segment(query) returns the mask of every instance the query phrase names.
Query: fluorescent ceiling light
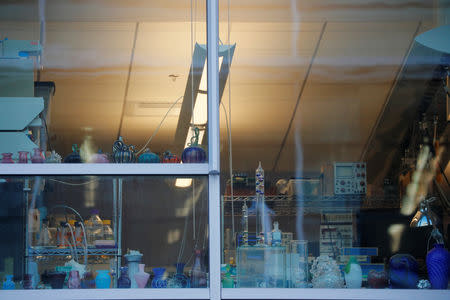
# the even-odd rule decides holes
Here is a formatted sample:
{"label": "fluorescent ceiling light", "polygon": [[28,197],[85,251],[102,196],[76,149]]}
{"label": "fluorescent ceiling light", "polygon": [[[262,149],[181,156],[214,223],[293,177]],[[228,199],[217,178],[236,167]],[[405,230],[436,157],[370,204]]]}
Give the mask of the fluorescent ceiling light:
{"label": "fluorescent ceiling light", "polygon": [[175,184],[176,187],[184,188],[188,187],[192,185],[192,178],[177,178]]}

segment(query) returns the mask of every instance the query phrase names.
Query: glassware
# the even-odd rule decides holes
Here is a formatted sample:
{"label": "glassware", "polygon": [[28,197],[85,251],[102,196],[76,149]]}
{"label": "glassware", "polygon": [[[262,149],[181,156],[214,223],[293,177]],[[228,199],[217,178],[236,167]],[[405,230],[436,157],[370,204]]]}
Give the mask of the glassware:
{"label": "glassware", "polygon": [[13,280],[14,276],[12,275],[5,275],[6,279],[3,283],[3,290],[14,290],[15,288],[15,284]]}
{"label": "glassware", "polygon": [[202,252],[200,250],[196,250],[195,253],[195,259],[194,264],[192,268],[191,283],[191,287],[196,288],[203,288],[207,287],[207,282],[205,268],[203,262]]}
{"label": "glassware", "polygon": [[22,282],[22,285],[23,289],[33,289],[32,274],[24,274],[24,278]]}
{"label": "glassware", "polygon": [[166,281],[163,277],[166,269],[164,268],[153,268],[153,272],[155,276],[152,281],[151,283],[151,287],[154,288],[166,288],[167,286],[167,279]]}
{"label": "glassware", "polygon": [[110,288],[111,282],[111,277],[109,274],[109,270],[97,270],[98,275],[95,278],[96,289],[105,289]]}
{"label": "glassware", "polygon": [[14,154],[10,153],[2,153],[2,159],[0,163],[14,163],[14,161],[12,159],[12,155]]}
{"label": "glassware", "polygon": [[179,262],[175,264],[176,269],[176,273],[173,276],[168,282],[168,287],[171,288],[185,288],[189,287],[189,279],[184,273],[184,271],[185,263],[183,263]]}
{"label": "glassware", "polygon": [[43,163],[45,162],[45,158],[41,150],[42,149],[36,148],[33,149],[34,152],[32,157],[31,158],[32,163]]}
{"label": "glassware", "polygon": [[131,251],[125,255],[124,256],[126,260],[128,267],[128,274],[131,281],[131,288],[138,288],[135,277],[134,275],[139,272],[139,264],[141,261],[143,255],[138,251],[133,250],[129,250]]}
{"label": "glassware", "polygon": [[433,289],[447,289],[449,273],[450,269],[450,253],[445,249],[443,244],[435,244],[433,249],[429,251],[426,257],[426,262],[428,274],[431,285]]}
{"label": "glassware", "polygon": [[118,288],[130,288],[131,286],[131,281],[128,275],[128,267],[121,267],[120,270],[120,276],[118,280]]}
{"label": "glassware", "polygon": [[145,288],[150,276],[150,274],[146,273],[144,269],[145,269],[145,264],[139,264],[138,267],[139,271],[134,275],[138,288]]}
{"label": "glassware", "polygon": [[361,288],[362,282],[362,271],[361,267],[354,256],[351,256],[344,270],[344,275],[346,286],[346,288]]}
{"label": "glassware", "polygon": [[89,159],[89,163],[109,163],[108,155],[103,153],[101,149],[100,150],[99,148],[98,153],[92,154],[90,158]]}
{"label": "glassware", "polygon": [[191,139],[191,143],[187,145],[189,145],[189,147],[185,148],[182,154],[181,158],[183,163],[204,163],[206,160],[206,154],[205,150],[201,147],[200,147],[198,143],[199,141],[199,130],[196,126],[193,130],[194,130],[194,135]]}
{"label": "glassware", "polygon": [[290,288],[303,288],[307,287],[308,281],[308,241],[304,240],[292,240],[289,245],[290,249],[289,258],[290,258],[288,262],[290,271]]}
{"label": "glassware", "polygon": [[72,147],[72,153],[70,154],[64,159],[64,163],[81,163],[81,156],[80,156],[77,144],[73,144]]}
{"label": "glassware", "polygon": [[343,288],[344,284],[341,274],[341,272],[335,260],[327,255],[321,255],[314,260],[311,269],[312,279],[312,283],[314,288]]}
{"label": "glassware", "polygon": [[92,272],[85,272],[81,281],[81,287],[84,289],[94,289],[95,287],[95,279]]}
{"label": "glassware", "polygon": [[61,163],[62,159],[60,155],[55,152],[55,150],[52,150],[50,154],[48,154],[50,152],[47,152],[48,156],[47,157],[45,161],[47,163]]}
{"label": "glassware", "polygon": [[69,274],[68,284],[68,288],[71,289],[79,289],[81,286],[81,282],[79,274],[80,273],[76,270],[71,270]]}
{"label": "glassware", "polygon": [[96,240],[102,240],[104,239],[103,230],[103,224],[102,220],[99,215],[99,211],[98,209],[95,209],[91,210],[91,216],[89,220],[91,227],[92,233],[92,237],[91,235],[92,241],[91,240],[92,245]]}
{"label": "glassware", "polygon": [[18,163],[28,163],[28,156],[29,152],[27,151],[21,151],[17,152],[19,153],[19,158]]}
{"label": "glassware", "polygon": [[119,139],[114,142],[113,147],[113,161],[116,163],[134,163],[136,158],[135,155],[135,149],[133,145],[126,145],[124,142],[122,137],[120,135]]}
{"label": "glassware", "polygon": [[110,225],[111,225],[111,220],[103,220],[103,229],[104,239],[107,240],[114,240],[114,233]]}
{"label": "glassware", "polygon": [[158,155],[152,152],[151,152],[149,148],[147,148],[144,153],[139,156],[138,161],[140,163],[160,163],[160,159]]}

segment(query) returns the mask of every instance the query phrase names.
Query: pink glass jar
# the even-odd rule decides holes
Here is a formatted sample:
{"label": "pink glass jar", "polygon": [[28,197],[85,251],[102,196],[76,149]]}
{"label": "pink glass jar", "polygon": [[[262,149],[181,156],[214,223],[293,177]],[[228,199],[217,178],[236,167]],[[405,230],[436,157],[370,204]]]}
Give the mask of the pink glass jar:
{"label": "pink glass jar", "polygon": [[14,154],[10,153],[2,153],[2,158],[1,163],[14,163],[14,161],[12,159],[12,155]]}
{"label": "pink glass jar", "polygon": [[31,158],[32,163],[44,163],[45,161],[44,155],[43,154],[41,150],[42,149],[36,148],[35,147],[33,156]]}
{"label": "pink glass jar", "polygon": [[19,158],[18,163],[28,163],[28,153],[30,152],[24,151],[20,151],[18,152],[19,154]]}

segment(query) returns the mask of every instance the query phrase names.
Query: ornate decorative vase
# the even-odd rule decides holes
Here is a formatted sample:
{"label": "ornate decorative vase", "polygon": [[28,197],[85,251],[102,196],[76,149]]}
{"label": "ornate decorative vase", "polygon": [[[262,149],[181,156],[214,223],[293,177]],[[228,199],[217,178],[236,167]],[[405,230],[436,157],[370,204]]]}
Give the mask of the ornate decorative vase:
{"label": "ornate decorative vase", "polygon": [[111,282],[111,278],[109,274],[109,270],[98,270],[97,272],[98,274],[95,278],[96,289],[105,289],[110,288]]}
{"label": "ornate decorative vase", "polygon": [[113,161],[116,163],[134,163],[135,161],[135,149],[133,145],[126,145],[123,141],[122,137],[118,137],[120,138],[114,142],[113,147]]}
{"label": "ornate decorative vase", "polygon": [[394,288],[413,289],[415,288],[419,278],[418,273],[418,264],[414,257],[408,254],[396,254],[390,258],[389,265],[389,276],[391,287]]}
{"label": "ornate decorative vase", "polygon": [[139,271],[134,275],[138,288],[145,288],[150,276],[150,274],[145,272],[144,270],[145,266],[145,264],[139,264]]}
{"label": "ornate decorative vase", "polygon": [[80,273],[76,270],[71,270],[69,274],[68,283],[68,288],[71,289],[79,289],[81,286],[81,282],[79,274]]}
{"label": "ornate decorative vase", "polygon": [[4,164],[9,163],[7,164],[11,163],[15,163],[14,162],[12,159],[12,155],[14,154],[10,153],[2,153],[2,158],[1,163],[6,163]]}
{"label": "ornate decorative vase", "polygon": [[179,262],[175,264],[176,269],[176,273],[173,276],[168,283],[168,287],[173,288],[185,288],[189,287],[190,284],[189,279],[185,274],[184,276],[184,270],[185,264],[180,262]]}
{"label": "ornate decorative vase", "polygon": [[151,283],[151,287],[154,288],[166,288],[167,286],[167,279],[166,281],[163,277],[166,269],[164,268],[153,268],[153,272],[155,276],[152,281]]}
{"label": "ornate decorative vase", "polygon": [[429,251],[426,257],[426,262],[429,280],[430,280],[432,289],[447,289],[448,283],[449,272],[450,264],[450,256],[449,252],[445,249],[443,244],[435,244],[433,249]]}
{"label": "ornate decorative vase", "polygon": [[120,270],[120,276],[118,280],[118,288],[130,288],[131,286],[131,281],[128,275],[128,267],[121,267]]}
{"label": "ornate decorative vase", "polygon": [[81,157],[79,153],[78,147],[77,144],[73,144],[72,147],[72,153],[67,156],[64,160],[64,163],[80,163],[82,162]]}
{"label": "ornate decorative vase", "polygon": [[19,158],[18,163],[28,163],[28,153],[30,152],[26,151],[21,151],[17,152],[19,153]]}
{"label": "ornate decorative vase", "polygon": [[169,151],[165,151],[163,155],[162,163],[180,163],[181,161],[181,160],[177,155],[173,154]]}
{"label": "ornate decorative vase", "polygon": [[191,144],[190,142],[189,147],[185,148],[182,154],[182,162],[185,163],[204,163],[206,160],[206,154],[205,150],[198,145],[199,134],[199,130],[196,126],[194,129],[194,135],[191,139]]}
{"label": "ornate decorative vase", "polygon": [[144,153],[141,154],[138,159],[138,163],[160,163],[160,159],[158,155],[152,152],[151,152],[149,148],[147,148]]}
{"label": "ornate decorative vase", "polygon": [[344,284],[341,274],[341,272],[335,260],[330,257],[326,255],[321,255],[315,259],[312,265],[311,269],[312,279],[312,283],[314,288],[343,288]]}

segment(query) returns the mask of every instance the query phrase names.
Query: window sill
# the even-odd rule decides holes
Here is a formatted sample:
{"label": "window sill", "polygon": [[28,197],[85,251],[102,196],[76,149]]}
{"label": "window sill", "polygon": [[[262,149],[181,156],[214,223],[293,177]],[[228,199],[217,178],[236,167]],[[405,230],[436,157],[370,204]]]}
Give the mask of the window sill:
{"label": "window sill", "polygon": [[0,164],[0,175],[208,175],[208,163],[198,164],[173,164],[169,163],[153,164],[95,164],[66,164]]}
{"label": "window sill", "polygon": [[446,300],[450,299],[450,290],[430,290],[386,289],[286,289],[267,289],[263,288],[259,289],[255,288],[226,288],[222,290],[222,299],[325,299],[341,299],[352,300],[375,299],[397,300],[412,299],[421,299]]}

